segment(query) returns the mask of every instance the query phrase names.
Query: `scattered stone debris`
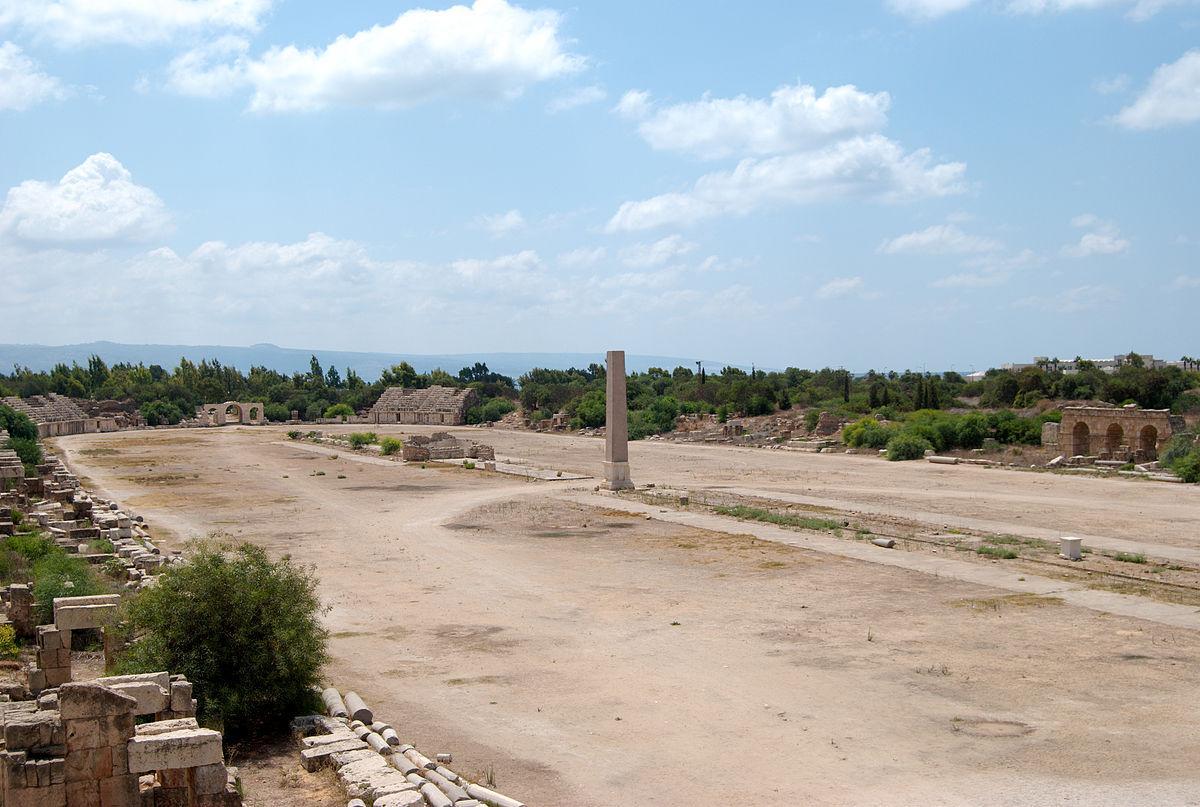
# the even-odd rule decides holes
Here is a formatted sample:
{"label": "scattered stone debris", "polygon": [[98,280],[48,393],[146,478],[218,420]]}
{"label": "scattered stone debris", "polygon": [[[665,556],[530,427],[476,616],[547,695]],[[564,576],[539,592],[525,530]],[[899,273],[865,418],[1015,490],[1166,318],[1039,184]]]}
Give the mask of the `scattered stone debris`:
{"label": "scattered stone debris", "polygon": [[300,761],[308,772],[332,766],[352,802],[380,807],[525,807],[522,802],[466,779],[447,767],[453,757],[440,752],[430,759],[410,744],[403,743],[392,725],[379,720],[355,692],[346,692],[344,698],[336,688],[327,688],[321,694],[328,714],[298,717],[291,723],[300,746]]}
{"label": "scattered stone debris", "polygon": [[458,438],[444,432],[435,432],[429,436],[409,435],[405,437],[402,457],[405,462],[451,459],[473,459],[485,461],[495,461],[495,450],[490,446],[472,441]]}

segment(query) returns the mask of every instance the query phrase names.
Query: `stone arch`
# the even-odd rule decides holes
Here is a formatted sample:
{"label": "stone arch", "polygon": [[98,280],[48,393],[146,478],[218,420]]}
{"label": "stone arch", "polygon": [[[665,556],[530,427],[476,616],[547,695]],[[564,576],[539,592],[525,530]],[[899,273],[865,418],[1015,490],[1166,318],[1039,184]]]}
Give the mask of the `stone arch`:
{"label": "stone arch", "polygon": [[1072,451],[1074,455],[1085,456],[1090,454],[1090,430],[1086,422],[1082,421],[1078,421],[1073,428],[1072,433]]}
{"label": "stone arch", "polygon": [[1105,449],[1107,453],[1114,455],[1118,453],[1121,447],[1125,442],[1124,430],[1120,423],[1113,422],[1109,425],[1105,434]]}
{"label": "stone arch", "polygon": [[241,405],[235,402],[228,402],[222,405],[224,418],[226,422],[240,422],[244,419],[243,412]]}
{"label": "stone arch", "polygon": [[1154,425],[1146,424],[1141,430],[1139,434],[1139,450],[1142,455],[1144,460],[1149,461],[1157,459],[1158,430]]}
{"label": "stone arch", "polygon": [[258,404],[252,404],[249,409],[248,414],[248,418],[249,422],[254,423],[260,419],[261,411],[261,406]]}

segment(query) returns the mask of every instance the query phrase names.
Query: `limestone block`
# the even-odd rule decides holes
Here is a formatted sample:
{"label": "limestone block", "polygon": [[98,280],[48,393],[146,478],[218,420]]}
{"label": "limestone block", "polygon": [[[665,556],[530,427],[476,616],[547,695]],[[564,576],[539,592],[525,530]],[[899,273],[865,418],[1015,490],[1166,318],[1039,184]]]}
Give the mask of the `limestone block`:
{"label": "limestone block", "polygon": [[312,748],[335,743],[351,740],[358,742],[362,742],[354,733],[343,727],[342,729],[326,734],[322,734],[301,738],[301,745],[306,748]]}
{"label": "limestone block", "polygon": [[104,686],[94,683],[64,683],[59,690],[59,710],[64,721],[83,718],[98,717],[124,713],[132,713],[136,706],[136,700],[130,696],[111,690]]}
{"label": "limestone block", "polygon": [[107,686],[116,684],[150,682],[165,690],[169,690],[171,683],[170,673],[165,672],[146,673],[116,676],[108,676],[95,679],[95,683]]}
{"label": "limestone block", "polygon": [[187,729],[151,735],[137,735],[130,739],[127,746],[130,774],[173,768],[187,768],[214,764],[223,762],[221,733],[208,729]]}
{"label": "limestone block", "polygon": [[170,699],[167,692],[163,688],[152,682],[129,682],[109,685],[112,689],[132,697],[138,702],[134,712],[139,716],[146,715],[153,715],[167,710],[171,705]]}
{"label": "limestone block", "polygon": [[55,725],[61,725],[58,714],[50,711],[35,711],[24,714],[6,715],[6,722],[3,728],[3,735],[6,751],[24,751],[44,748],[53,744]]}
{"label": "limestone block", "polygon": [[63,606],[56,609],[55,618],[55,624],[59,629],[64,631],[102,627],[112,622],[116,615],[117,605],[98,604],[96,605]]}
{"label": "limestone block", "polygon": [[170,710],[174,712],[188,713],[190,711],[194,712],[193,701],[193,687],[191,683],[186,681],[172,681],[170,689]]}
{"label": "limestone block", "polygon": [[160,734],[183,730],[199,728],[197,721],[193,718],[184,718],[147,723],[136,726],[136,735],[149,735]]}
{"label": "limestone block", "polygon": [[368,749],[360,749],[336,752],[331,755],[331,759],[334,767],[339,768],[371,757],[372,756],[377,756],[373,750]]}
{"label": "limestone block", "polygon": [[330,764],[332,755],[339,752],[359,750],[369,751],[368,745],[355,737],[334,742],[303,749],[300,753],[302,766],[308,771],[313,771]]}
{"label": "limestone block", "polygon": [[106,747],[93,749],[79,749],[67,754],[65,758],[65,780],[68,784],[81,781],[97,781],[111,776],[113,772],[111,749]]}
{"label": "limestone block", "polygon": [[214,794],[224,792],[229,779],[228,771],[222,762],[210,765],[200,766],[194,769],[195,793],[200,794]]}
{"label": "limestone block", "polygon": [[383,759],[376,754],[373,758],[361,759],[341,767],[338,771],[338,776],[349,795],[371,800],[390,794],[413,790],[413,785],[399,772],[387,765]]}
{"label": "limestone block", "polygon": [[346,693],[344,701],[352,719],[363,721],[361,722],[369,726],[374,720],[372,711],[366,705],[362,698],[355,692],[351,691]]}
{"label": "limestone block", "polygon": [[523,803],[504,795],[477,784],[469,783],[465,788],[470,796],[493,807],[526,807]]}
{"label": "limestone block", "polygon": [[423,804],[423,798],[419,791],[413,790],[405,791],[384,796],[376,799],[374,803],[374,807],[416,807]]}
{"label": "limestone block", "polygon": [[140,803],[137,776],[126,774],[109,778],[99,782],[100,807],[137,807]]}

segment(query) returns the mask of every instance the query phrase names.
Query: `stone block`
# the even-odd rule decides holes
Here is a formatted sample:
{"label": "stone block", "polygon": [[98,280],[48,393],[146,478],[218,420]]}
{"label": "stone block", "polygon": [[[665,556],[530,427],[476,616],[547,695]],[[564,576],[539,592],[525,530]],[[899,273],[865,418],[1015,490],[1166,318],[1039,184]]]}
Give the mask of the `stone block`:
{"label": "stone block", "polygon": [[92,749],[80,749],[67,754],[65,758],[64,776],[67,783],[83,781],[96,781],[112,776],[112,756],[111,747]]}
{"label": "stone block", "polygon": [[116,615],[117,606],[112,604],[63,606],[55,610],[55,625],[61,630],[76,630],[103,627],[112,622]]}
{"label": "stone block", "polygon": [[110,688],[134,698],[138,702],[134,713],[140,716],[157,714],[166,710],[171,707],[171,699],[166,690],[155,682],[129,682],[108,684]]}
{"label": "stone block", "polygon": [[229,778],[226,767],[222,762],[210,765],[200,766],[194,769],[194,781],[195,793],[202,795],[223,793],[227,785]]}
{"label": "stone block", "polygon": [[101,745],[99,738],[99,718],[69,720],[66,726],[66,744],[68,752],[97,748]]}
{"label": "stone block", "polygon": [[221,733],[208,729],[187,729],[151,735],[135,735],[127,744],[129,769],[132,774],[174,768],[187,768],[223,762]]}
{"label": "stone block", "polygon": [[59,710],[64,721],[83,718],[100,717],[133,712],[137,704],[136,699],[95,683],[64,683],[59,690]]}
{"label": "stone block", "polygon": [[134,728],[137,735],[149,735],[160,734],[187,729],[195,729],[199,728],[197,721],[193,717],[159,721],[139,725]]}
{"label": "stone block", "polygon": [[366,743],[356,738],[351,737],[337,741],[303,749],[300,753],[302,766],[308,771],[314,771],[331,763],[331,755],[340,752],[362,750],[370,750]]}
{"label": "stone block", "polygon": [[140,800],[137,776],[127,774],[119,776],[114,776],[99,782],[99,807],[137,807]]}
{"label": "stone block", "polygon": [[193,689],[192,684],[186,681],[176,681],[171,683],[170,692],[170,711],[185,713],[190,710],[194,710],[192,697]]}
{"label": "stone block", "polygon": [[423,798],[419,792],[415,790],[405,791],[387,795],[377,799],[374,803],[374,807],[416,807],[423,804]]}
{"label": "stone block", "polygon": [[116,747],[124,747],[129,738],[134,735],[135,727],[135,719],[133,714],[127,713],[118,715],[113,715],[99,719],[99,737],[101,744]]}
{"label": "stone block", "polygon": [[55,724],[61,725],[57,714],[49,711],[34,711],[26,714],[6,715],[6,722],[3,728],[3,735],[6,751],[24,751],[44,748],[53,744]]}

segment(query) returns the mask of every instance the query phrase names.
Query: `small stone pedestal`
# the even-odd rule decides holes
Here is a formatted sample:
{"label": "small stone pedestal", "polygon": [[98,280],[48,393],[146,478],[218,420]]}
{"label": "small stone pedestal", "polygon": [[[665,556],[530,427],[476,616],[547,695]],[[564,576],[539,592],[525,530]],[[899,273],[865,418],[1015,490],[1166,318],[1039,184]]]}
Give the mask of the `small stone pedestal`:
{"label": "small stone pedestal", "polygon": [[630,477],[630,470],[628,461],[616,462],[610,462],[606,461],[602,463],[604,473],[606,489],[615,491],[636,488]]}
{"label": "small stone pedestal", "polygon": [[1063,558],[1074,561],[1078,561],[1082,560],[1081,546],[1082,542],[1082,538],[1070,537],[1062,537],[1060,540],[1060,554]]}

